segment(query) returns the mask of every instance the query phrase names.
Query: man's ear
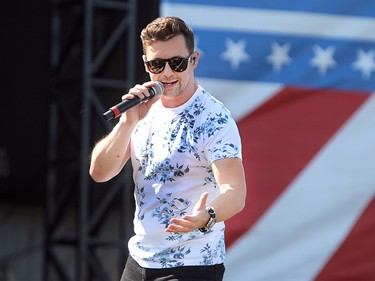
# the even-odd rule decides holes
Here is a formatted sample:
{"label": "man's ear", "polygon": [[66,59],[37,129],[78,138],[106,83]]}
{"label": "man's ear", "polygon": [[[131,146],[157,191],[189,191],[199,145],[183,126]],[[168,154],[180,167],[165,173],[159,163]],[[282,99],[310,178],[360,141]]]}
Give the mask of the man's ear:
{"label": "man's ear", "polygon": [[195,68],[198,64],[199,58],[200,57],[200,53],[199,51],[195,51],[195,53],[193,57],[191,59],[192,64]]}

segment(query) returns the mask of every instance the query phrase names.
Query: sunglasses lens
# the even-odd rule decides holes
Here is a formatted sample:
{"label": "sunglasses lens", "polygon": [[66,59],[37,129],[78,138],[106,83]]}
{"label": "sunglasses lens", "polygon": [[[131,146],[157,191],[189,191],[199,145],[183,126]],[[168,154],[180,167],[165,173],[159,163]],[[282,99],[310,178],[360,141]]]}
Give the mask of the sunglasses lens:
{"label": "sunglasses lens", "polygon": [[147,61],[146,63],[148,70],[152,73],[156,74],[161,73],[164,69],[166,62],[166,61],[161,59],[157,59],[155,60]]}
{"label": "sunglasses lens", "polygon": [[173,57],[175,58],[167,59],[168,60],[162,59],[157,59],[145,62],[148,69],[148,71],[154,74],[158,74],[162,72],[164,69],[167,62],[172,70],[178,72],[182,72],[186,70],[188,65],[189,58],[177,57]]}
{"label": "sunglasses lens", "polygon": [[180,72],[182,72],[186,70],[188,65],[188,59],[184,58],[182,58],[176,57],[178,58],[173,58],[169,61],[169,65],[173,71]]}

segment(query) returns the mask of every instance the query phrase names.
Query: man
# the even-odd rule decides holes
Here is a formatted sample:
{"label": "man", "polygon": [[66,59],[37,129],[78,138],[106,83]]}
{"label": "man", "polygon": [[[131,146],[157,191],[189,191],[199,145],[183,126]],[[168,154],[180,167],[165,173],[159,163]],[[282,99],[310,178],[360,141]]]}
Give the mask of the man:
{"label": "man", "polygon": [[134,227],[135,235],[129,241],[129,256],[121,281],[154,280],[222,280],[224,272],[225,249],[224,240],[224,221],[242,210],[244,206],[246,191],[245,177],[241,157],[241,144],[237,127],[228,110],[218,101],[195,82],[194,71],[198,64],[200,53],[194,50],[194,36],[191,28],[180,19],[175,17],[162,17],[151,22],[141,33],[145,67],[152,81],[133,87],[122,99],[142,98],[150,96],[148,88],[155,86],[159,80],[164,86],[164,91],[160,98],[156,96],[124,113],[112,131],[94,147],[92,154],[90,174],[95,181],[100,182],[108,181],[119,173],[130,157],[134,172],[136,211],[135,209]]}

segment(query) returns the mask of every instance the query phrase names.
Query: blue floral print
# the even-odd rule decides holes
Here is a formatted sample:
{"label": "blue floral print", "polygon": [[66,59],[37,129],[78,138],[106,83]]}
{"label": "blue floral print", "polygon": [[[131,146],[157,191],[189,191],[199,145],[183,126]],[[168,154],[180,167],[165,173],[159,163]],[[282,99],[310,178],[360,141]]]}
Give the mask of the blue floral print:
{"label": "blue floral print", "polygon": [[159,202],[160,206],[157,207],[153,212],[152,216],[157,218],[159,222],[165,226],[167,228],[170,223],[170,219],[174,217],[181,217],[186,214],[186,212],[187,208],[191,205],[191,201],[180,198],[170,198],[172,197],[172,193],[167,193],[165,198],[161,198],[157,197],[157,199]]}
{"label": "blue floral print", "polygon": [[[210,163],[216,160],[231,157],[240,157],[241,150],[237,128],[228,110],[207,92],[200,87],[197,94],[184,106],[170,114],[159,116],[157,112],[149,114],[137,127],[134,131],[132,140],[133,144],[132,161],[135,168],[134,178],[136,183],[135,188],[135,195],[137,208],[135,228],[136,235],[129,242],[130,248],[134,250],[133,257],[140,262],[149,267],[162,268],[180,266],[192,263],[196,265],[210,265],[223,262],[225,257],[224,232],[224,226],[222,222],[215,225],[214,229],[205,233],[195,230],[188,233],[165,232],[172,218],[181,218],[185,215],[192,214],[193,207],[199,199],[201,194],[206,191],[215,196],[220,193]],[[157,118],[157,126],[152,122]]]}

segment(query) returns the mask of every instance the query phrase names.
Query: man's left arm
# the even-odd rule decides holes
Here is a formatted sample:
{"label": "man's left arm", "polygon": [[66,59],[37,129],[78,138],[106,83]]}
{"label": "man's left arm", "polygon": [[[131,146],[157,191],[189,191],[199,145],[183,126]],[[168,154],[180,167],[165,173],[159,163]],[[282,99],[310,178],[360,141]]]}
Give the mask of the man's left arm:
{"label": "man's left arm", "polygon": [[171,224],[164,230],[167,232],[187,232],[205,226],[210,217],[206,209],[209,206],[215,210],[217,222],[224,221],[238,213],[244,208],[246,196],[246,182],[244,170],[241,158],[225,158],[213,162],[212,167],[215,178],[220,190],[220,194],[211,202],[207,205],[208,192],[203,193],[199,201],[195,205],[194,210],[192,215],[185,215],[182,219],[176,218],[171,219]]}
{"label": "man's left arm", "polygon": [[220,189],[220,195],[215,198],[209,205],[209,206],[214,208],[216,214],[216,218],[218,222],[227,220],[241,211],[245,207],[246,191],[246,183],[244,170],[241,158],[225,158],[213,162],[212,167],[214,175]]}

